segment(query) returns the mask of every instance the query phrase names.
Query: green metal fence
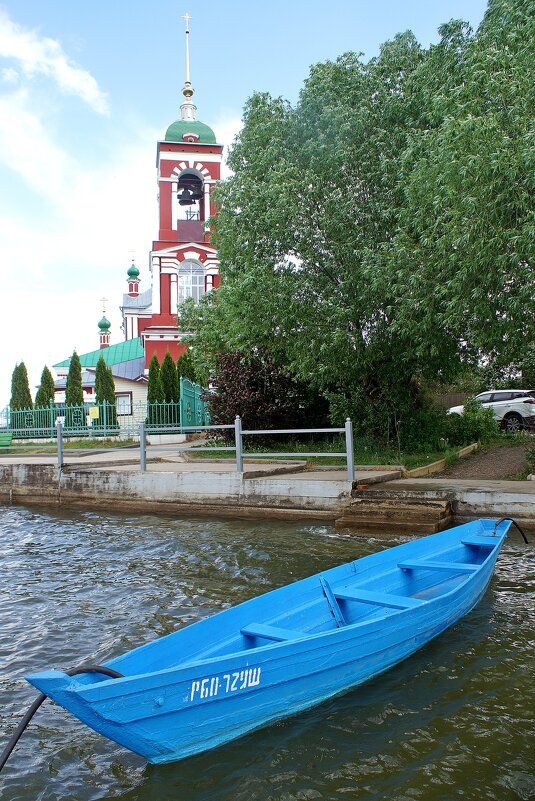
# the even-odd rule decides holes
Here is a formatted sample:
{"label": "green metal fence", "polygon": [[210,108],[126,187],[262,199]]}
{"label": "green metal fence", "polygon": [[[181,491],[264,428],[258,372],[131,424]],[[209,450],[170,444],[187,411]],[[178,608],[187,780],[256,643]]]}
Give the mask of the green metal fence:
{"label": "green metal fence", "polygon": [[46,408],[13,410],[7,407],[0,412],[0,433],[10,433],[15,439],[55,439],[57,435],[57,423],[62,422],[64,437],[85,437],[138,436],[141,422],[145,424],[147,432],[170,433],[180,433],[181,427],[204,426],[209,424],[207,409],[201,398],[203,391],[202,387],[182,377],[180,382],[181,390],[180,402],[147,403],[143,402],[117,405],[105,402],[97,405],[86,403],[80,406],[69,406],[65,404],[53,404]]}

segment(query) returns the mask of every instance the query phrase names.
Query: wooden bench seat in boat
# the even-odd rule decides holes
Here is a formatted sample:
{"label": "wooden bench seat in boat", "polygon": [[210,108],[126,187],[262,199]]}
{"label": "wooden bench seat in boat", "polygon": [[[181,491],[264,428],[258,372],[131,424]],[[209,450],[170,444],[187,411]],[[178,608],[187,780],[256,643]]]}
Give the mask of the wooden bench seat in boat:
{"label": "wooden bench seat in boat", "polygon": [[480,569],[480,565],[476,565],[463,563],[427,560],[416,560],[412,561],[409,560],[398,563],[398,567],[403,570],[425,569],[448,572],[465,573],[472,573]]}
{"label": "wooden bench seat in boat", "polygon": [[487,536],[479,535],[481,536],[468,537],[461,540],[461,544],[466,545],[480,547],[495,547],[498,541],[496,537],[491,536]]}
{"label": "wooden bench seat in boat", "polygon": [[368,604],[401,609],[418,607],[426,601],[419,599],[393,594],[368,591],[350,588],[334,592],[336,598],[341,600],[352,601]]}
{"label": "wooden bench seat in boat", "polygon": [[257,637],[277,641],[282,641],[298,639],[306,635],[302,632],[259,623],[252,623],[245,626],[241,629],[241,634],[251,637]]}

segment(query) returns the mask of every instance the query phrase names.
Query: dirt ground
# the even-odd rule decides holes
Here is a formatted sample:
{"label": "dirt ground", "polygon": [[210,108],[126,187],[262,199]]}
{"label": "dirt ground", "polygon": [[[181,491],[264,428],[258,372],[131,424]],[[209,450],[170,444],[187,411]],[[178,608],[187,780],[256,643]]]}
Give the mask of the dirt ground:
{"label": "dirt ground", "polygon": [[488,448],[483,448],[468,456],[461,459],[455,464],[439,474],[433,474],[433,478],[443,477],[461,479],[505,480],[517,478],[519,474],[526,470],[526,456],[528,449],[535,447],[535,440],[532,445],[526,444],[502,447]]}

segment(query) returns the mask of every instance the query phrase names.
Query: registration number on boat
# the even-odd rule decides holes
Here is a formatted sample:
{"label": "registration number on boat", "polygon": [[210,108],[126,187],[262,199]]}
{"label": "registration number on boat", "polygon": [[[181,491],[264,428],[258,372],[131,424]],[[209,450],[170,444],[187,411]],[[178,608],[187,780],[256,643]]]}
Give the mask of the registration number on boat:
{"label": "registration number on boat", "polygon": [[221,697],[228,695],[254,687],[259,686],[261,681],[261,667],[255,667],[253,668],[246,668],[236,671],[220,675],[206,677],[193,681],[191,685],[189,697],[190,701]]}

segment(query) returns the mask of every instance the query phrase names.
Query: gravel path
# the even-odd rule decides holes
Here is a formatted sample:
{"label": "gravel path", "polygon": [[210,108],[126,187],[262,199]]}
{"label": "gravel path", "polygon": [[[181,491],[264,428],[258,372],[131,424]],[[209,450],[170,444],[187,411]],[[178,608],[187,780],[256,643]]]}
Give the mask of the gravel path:
{"label": "gravel path", "polygon": [[514,479],[520,473],[526,469],[526,455],[529,448],[534,447],[535,443],[531,446],[527,444],[503,447],[483,448],[468,456],[460,459],[456,464],[437,474],[433,474],[433,478],[446,477],[444,478],[467,479],[500,480]]}

